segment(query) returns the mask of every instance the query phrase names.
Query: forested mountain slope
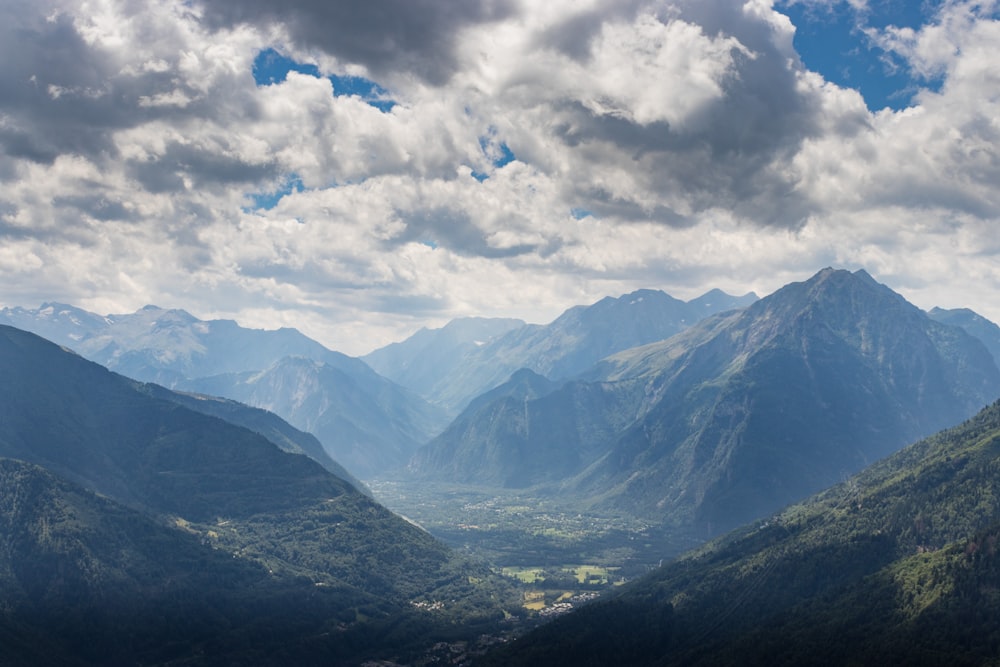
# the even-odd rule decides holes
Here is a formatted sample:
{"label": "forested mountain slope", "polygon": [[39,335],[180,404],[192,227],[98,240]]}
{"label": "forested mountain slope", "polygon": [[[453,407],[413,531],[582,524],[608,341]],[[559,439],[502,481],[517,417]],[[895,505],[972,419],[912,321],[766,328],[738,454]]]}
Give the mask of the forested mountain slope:
{"label": "forested mountain slope", "polygon": [[909,447],[831,489],[760,522],[741,529],[628,585],[619,593],[547,625],[483,662],[488,665],[695,665],[994,664],[1000,654],[1000,548],[1000,402],[996,402],[965,423]]}
{"label": "forested mountain slope", "polygon": [[[0,459],[0,581],[4,602],[0,617],[0,663],[7,665],[60,665],[165,664],[199,659],[211,664],[231,660],[275,664],[318,648],[310,645],[309,637],[354,621],[354,608],[378,604],[378,598],[343,586],[318,588],[309,580],[275,576],[262,565],[211,547],[194,531],[181,531],[61,479],[38,466],[10,459]],[[333,643],[317,652],[332,657],[349,654]]]}
{"label": "forested mountain slope", "polygon": [[[27,506],[16,501],[45,475],[15,473],[28,486],[9,489],[8,501],[0,510],[12,527],[24,524],[31,535],[23,551],[13,547],[4,552],[0,568],[13,573],[30,570],[38,559],[67,574],[44,579],[51,592],[51,607],[18,606],[7,609],[9,625],[59,632],[61,622],[73,626],[106,603],[115,605],[119,594],[104,588],[121,578],[127,581],[140,576],[128,570],[133,564],[148,577],[143,586],[169,586],[172,563],[141,564],[144,558],[156,558],[155,549],[119,563],[114,550],[80,561],[73,531],[79,526],[84,552],[99,548],[101,539],[86,536],[111,531],[108,544],[131,548],[155,523],[165,558],[194,538],[201,547],[258,568],[219,576],[220,587],[233,577],[253,577],[264,571],[288,585],[255,590],[246,602],[252,609],[228,608],[223,589],[217,610],[210,586],[194,597],[199,611],[243,634],[255,626],[284,628],[283,621],[269,615],[286,613],[288,596],[310,589],[315,595],[300,599],[310,632],[329,622],[342,628],[316,647],[318,654],[373,650],[372,638],[382,624],[392,622],[399,631],[399,646],[465,625],[465,629],[502,617],[497,589],[484,585],[492,576],[487,570],[470,566],[423,531],[385,509],[307,456],[283,451],[262,435],[160,397],[147,386],[116,374],[32,334],[0,326],[0,456],[34,464],[74,486],[55,486],[57,496],[70,495],[76,516],[61,513],[59,500],[50,515],[24,515]],[[72,535],[49,544],[44,525],[65,520]],[[302,625],[294,625],[293,635],[272,637],[270,647],[304,640]],[[442,613],[436,616],[418,610],[413,604],[441,602]],[[54,623],[40,625],[34,615],[51,609]],[[92,503],[88,492],[97,492],[111,504]],[[70,618],[60,615],[63,606],[83,612]],[[308,599],[322,597],[318,609],[310,609]],[[187,641],[172,629],[169,641]],[[201,555],[184,556],[195,568]],[[82,577],[87,585],[81,594],[76,582]],[[176,595],[187,596],[191,591],[182,585]],[[146,610],[139,599],[128,603]]]}

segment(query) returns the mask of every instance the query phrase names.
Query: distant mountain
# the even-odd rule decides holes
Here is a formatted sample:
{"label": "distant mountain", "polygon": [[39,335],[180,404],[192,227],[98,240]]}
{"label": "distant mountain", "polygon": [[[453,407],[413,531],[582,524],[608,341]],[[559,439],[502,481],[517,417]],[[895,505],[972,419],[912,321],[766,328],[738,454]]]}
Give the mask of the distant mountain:
{"label": "distant mountain", "polygon": [[621,430],[637,417],[631,396],[596,383],[571,383],[563,387],[525,368],[513,374],[508,382],[476,398],[441,434],[417,451],[409,465],[409,473],[431,479],[491,487],[524,488],[547,482],[559,482],[577,474],[602,455]]}
{"label": "distant mountain", "polygon": [[525,326],[525,322],[515,319],[470,317],[456,319],[439,329],[421,329],[402,342],[393,343],[370,353],[360,358],[380,374],[424,397],[433,395],[436,383],[456,372],[466,356],[483,346],[487,345],[509,331]]}
{"label": "distant mountain", "polygon": [[[542,484],[558,493],[651,518],[706,536],[764,515],[835,482],[924,435],[961,420],[1000,395],[1000,372],[982,344],[959,328],[938,323],[863,272],[824,270],[808,281],[790,285],[740,311],[710,317],[670,339],[613,355],[592,368],[585,376],[544,395],[516,402],[502,396],[465,414],[414,458],[413,473],[447,481],[520,487]],[[514,423],[520,414],[517,428],[495,429],[501,413]]]}
{"label": "distant mountain", "polygon": [[927,313],[934,320],[943,323],[961,327],[968,333],[982,341],[994,358],[998,365],[1000,365],[1000,326],[970,310],[965,308],[948,310],[939,308],[934,308]]}
{"label": "distant mountain", "polygon": [[355,478],[341,465],[332,459],[317,438],[313,435],[295,428],[273,413],[266,410],[252,407],[236,401],[214,396],[173,391],[152,383],[141,385],[140,390],[156,398],[177,403],[194,411],[217,417],[260,434],[284,451],[311,457],[336,476],[349,482],[359,490],[368,493],[364,484]]}
{"label": "distant mountain", "polygon": [[[361,360],[330,350],[294,329],[262,330],[246,329],[229,320],[202,321],[182,310],[166,310],[150,305],[132,314],[100,316],[63,304],[44,304],[39,309],[7,308],[0,310],[0,321],[38,334],[74,350],[89,359],[132,378],[176,388],[219,395],[270,410],[306,432],[318,425],[322,432],[314,432],[330,455],[356,475],[366,476],[404,463],[415,448],[446,426],[445,412],[380,376]],[[320,382],[314,373],[291,371],[308,365],[290,358],[309,359],[325,368]],[[307,396],[308,391],[319,391],[317,396]]]}
{"label": "distant mountain", "polygon": [[70,305],[58,303],[44,303],[37,309],[27,309],[19,307],[0,309],[0,324],[4,324],[35,333],[60,345],[73,348],[81,342],[107,329],[113,321],[114,316],[101,316]]}
{"label": "distant mountain", "polygon": [[[564,380],[578,374],[609,354],[669,337],[714,313],[744,307],[758,298],[752,293],[737,298],[715,290],[689,302],[680,301],[658,290],[640,290],[617,298],[607,297],[592,305],[572,307],[550,324],[514,326],[512,321],[459,320],[437,332],[420,332],[407,341],[371,353],[365,359],[391,379],[413,389],[429,400],[455,412],[464,407],[471,398],[502,384],[518,369],[527,368],[552,380]],[[428,363],[421,358],[428,346],[435,351],[431,358],[447,360],[442,363]],[[481,334],[492,333],[492,338]]]}
{"label": "distant mountain", "polygon": [[0,322],[36,333],[54,342],[71,348],[93,361],[130,377],[171,387],[182,379],[266,368],[283,357],[297,355],[335,363],[351,363],[350,357],[329,350],[294,329],[261,330],[247,329],[230,320],[203,321],[182,310],[146,306],[135,313],[99,316],[68,305],[44,304],[39,309],[7,308],[0,311]]}
{"label": "distant mountain", "polygon": [[907,448],[833,488],[762,522],[742,529],[627,586],[614,595],[557,620],[489,656],[483,665],[684,665],[765,664],[769,665],[922,664],[982,665],[995,663],[1000,636],[996,621],[1000,614],[1000,475],[1000,401],[963,424]]}
{"label": "distant mountain", "polygon": [[[201,544],[258,566],[301,590],[319,587],[340,593],[313,615],[312,596],[299,596],[294,614],[306,614],[312,640],[349,647],[355,640],[368,647],[379,631],[370,624],[393,621],[399,629],[416,613],[416,634],[432,632],[460,621],[502,616],[483,584],[491,575],[483,569],[469,567],[424,531],[393,514],[306,456],[284,452],[262,435],[184,406],[185,400],[166,400],[154,391],[27,332],[0,325],[0,457],[28,462],[158,523],[197,537]],[[292,608],[276,596],[273,607],[255,592],[244,608],[229,610],[238,617],[247,612],[257,627],[272,628],[269,615]],[[56,607],[48,632],[60,633],[59,605],[75,605],[76,588],[70,580],[56,575],[48,580]],[[97,555],[93,562],[95,588],[81,600],[116,599],[102,584],[120,576],[101,568],[118,566]],[[103,510],[82,509],[79,522],[58,510],[58,502],[53,516],[88,535],[105,520]],[[91,572],[85,561],[74,561],[72,543],[56,543],[62,555],[53,556],[55,572]],[[424,616],[410,603],[440,601],[451,610],[439,622]],[[0,552],[0,574],[33,565],[10,549]],[[0,508],[5,520],[20,525],[21,498],[16,491]],[[128,544],[139,538],[130,529],[136,522],[126,516],[113,539]],[[169,574],[171,565],[149,564],[150,586]],[[20,616],[11,620],[5,603],[0,619],[39,627]],[[86,550],[103,541],[99,536],[81,543]],[[220,574],[219,587],[229,586],[232,579]],[[331,607],[337,609],[336,616],[323,617]],[[243,635],[254,629],[243,624]]]}
{"label": "distant mountain", "polygon": [[959,328],[941,324],[865,273],[825,269],[806,282],[790,284],[741,312],[706,321],[671,340],[626,352],[605,361],[596,375],[603,380],[641,380],[655,386],[661,396],[644,417],[618,440],[610,456],[588,473],[591,482],[603,487],[609,478],[619,482],[621,503],[683,508],[693,521],[731,528],[823,488],[906,444],[965,418],[1000,396],[1000,371],[982,344]]}
{"label": "distant mountain", "polygon": [[550,324],[543,327],[524,328],[505,337],[490,349],[484,350],[483,355],[488,357],[502,350],[523,360],[517,367],[527,367],[554,380],[562,380],[574,376],[609,354],[667,338],[692,325],[701,319],[717,312],[743,307],[757,299],[756,295],[750,294],[740,297],[731,297],[717,290],[688,303],[673,298],[662,291],[645,289],[615,298],[607,297],[589,306],[571,308]]}
{"label": "distant mountain", "polygon": [[433,407],[379,375],[359,361],[354,360],[357,366],[347,368],[300,357],[283,358],[265,370],[188,380],[180,385],[184,389],[207,394],[222,395],[279,414],[296,426],[315,435],[334,459],[362,478],[369,478],[379,473],[404,466],[419,446],[433,436],[445,423],[445,411]]}

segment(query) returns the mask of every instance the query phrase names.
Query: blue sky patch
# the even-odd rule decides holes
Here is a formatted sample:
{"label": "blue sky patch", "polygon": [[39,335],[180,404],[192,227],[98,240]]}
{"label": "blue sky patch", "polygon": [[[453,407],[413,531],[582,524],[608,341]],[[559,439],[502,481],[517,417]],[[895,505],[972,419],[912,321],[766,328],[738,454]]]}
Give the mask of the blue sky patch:
{"label": "blue sky patch", "polygon": [[[488,134],[479,138],[479,143],[484,155],[490,160],[491,165],[495,168],[501,168],[517,159],[515,155],[505,142],[496,142],[496,129],[491,127]],[[481,182],[487,179],[490,174],[473,170],[472,176]]]}
{"label": "blue sky patch", "polygon": [[[252,69],[254,80],[257,86],[266,86],[283,82],[291,71],[321,78],[317,65],[300,63],[282,54],[273,48],[269,48],[258,53],[254,60]],[[360,76],[334,74],[327,77],[332,83],[334,96],[357,96],[371,106],[383,112],[388,112],[396,105],[396,101],[390,99],[388,91],[375,82]]]}
{"label": "blue sky patch", "polygon": [[245,212],[273,209],[283,197],[294,192],[301,192],[305,189],[301,178],[296,174],[292,174],[287,177],[284,182],[279,188],[272,192],[252,193],[248,195],[252,203],[249,208],[244,208]]}
{"label": "blue sky patch", "polygon": [[347,75],[339,76],[330,74],[329,78],[333,86],[335,96],[357,96],[372,106],[384,112],[389,112],[397,103],[388,98],[388,92],[376,83],[363,77]]}
{"label": "blue sky patch", "polygon": [[275,50],[270,48],[262,51],[255,57],[252,69],[254,79],[257,86],[265,86],[284,82],[289,72],[293,71],[319,78],[320,74],[318,67],[312,64],[305,64],[299,63],[281,54]]}
{"label": "blue sky patch", "polygon": [[515,160],[515,155],[509,148],[505,142],[501,142],[498,147],[498,155],[493,160],[493,165],[498,168],[500,168]]}
{"label": "blue sky patch", "polygon": [[592,217],[593,213],[589,210],[582,208],[572,208],[570,212],[573,218],[577,220],[580,220],[587,217]]}
{"label": "blue sky patch", "polygon": [[485,155],[490,159],[493,166],[497,168],[503,167],[516,159],[514,154],[505,142],[496,143],[496,132],[495,128],[491,128],[489,134],[479,138],[479,144]]}
{"label": "blue sky patch", "polygon": [[915,77],[902,59],[875,46],[863,32],[864,28],[907,27],[916,29],[932,20],[942,1],[898,0],[882,0],[870,3],[870,7],[862,11],[855,10],[845,0],[829,6],[784,0],[777,8],[789,17],[796,28],[794,46],[806,67],[841,87],[857,89],[871,111],[876,111],[886,107],[897,110],[910,106],[914,96],[920,88],[939,89],[942,81]]}

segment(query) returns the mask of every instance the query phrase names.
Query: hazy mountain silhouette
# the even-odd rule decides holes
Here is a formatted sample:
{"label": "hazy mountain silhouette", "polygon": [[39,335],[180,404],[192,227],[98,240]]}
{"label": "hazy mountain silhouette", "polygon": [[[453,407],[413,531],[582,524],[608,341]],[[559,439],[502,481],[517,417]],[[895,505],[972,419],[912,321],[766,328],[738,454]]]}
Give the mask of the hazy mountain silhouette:
{"label": "hazy mountain silhouette", "polygon": [[[416,390],[429,400],[455,412],[463,408],[474,397],[505,382],[518,369],[527,368],[552,380],[564,380],[583,371],[599,360],[615,352],[667,338],[714,313],[744,307],[758,298],[753,293],[736,298],[715,289],[689,302],[680,301],[659,290],[639,290],[617,298],[607,297],[591,305],[570,308],[550,324],[515,326],[510,320],[458,320],[437,332],[420,332],[407,341],[373,352],[365,358],[388,377]],[[428,348],[434,349],[434,358],[447,359],[444,363],[430,364],[419,360]],[[433,333],[433,343],[426,342]]]}
{"label": "hazy mountain silhouette", "polygon": [[[445,412],[379,375],[360,360],[328,349],[294,329],[262,330],[244,328],[229,320],[201,321],[183,310],[166,310],[151,305],[131,314],[100,316],[63,304],[44,304],[38,309],[8,308],[0,311],[0,321],[38,334],[74,350],[89,359],[132,378],[176,388],[222,396],[272,411],[299,428],[314,433],[334,460],[359,476],[403,465],[418,444],[423,443],[446,425]],[[320,374],[294,371],[304,365],[291,359],[307,359],[324,369]],[[281,393],[267,394],[269,388]],[[312,430],[318,424],[321,432]]]}
{"label": "hazy mountain silhouette", "polygon": [[711,316],[668,340],[621,352],[602,361],[580,379],[540,396],[517,399],[502,395],[484,405],[481,400],[413,459],[413,472],[436,479],[517,487],[545,484],[563,494],[663,520],[710,534],[758,517],[825,487],[929,433],[967,417],[1000,394],[1000,372],[982,343],[957,327],[940,324],[865,273],[827,270],[804,282],[792,284],[742,310]]}

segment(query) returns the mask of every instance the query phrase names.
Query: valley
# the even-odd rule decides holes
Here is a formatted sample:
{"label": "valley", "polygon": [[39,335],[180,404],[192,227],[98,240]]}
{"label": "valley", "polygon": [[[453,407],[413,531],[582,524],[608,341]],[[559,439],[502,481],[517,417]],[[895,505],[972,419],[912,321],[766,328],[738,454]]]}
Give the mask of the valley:
{"label": "valley", "polygon": [[455,486],[437,486],[398,480],[370,480],[369,487],[380,502],[425,529],[446,544],[492,566],[494,572],[517,580],[526,585],[525,608],[533,610],[554,609],[568,598],[571,607],[591,598],[586,593],[603,591],[644,575],[659,565],[700,544],[701,540],[622,513],[605,513],[583,510],[572,501],[560,502],[557,497],[505,490]]}
{"label": "valley", "polygon": [[[381,502],[451,545],[478,552],[500,566],[531,565],[551,565],[580,559],[619,566],[626,560],[654,562],[663,557],[654,546],[650,523],[622,514],[602,514],[583,511],[571,502],[561,503],[551,497],[476,487],[454,487],[376,480],[368,483],[374,494]],[[628,547],[629,542],[638,542],[636,547]]]}

